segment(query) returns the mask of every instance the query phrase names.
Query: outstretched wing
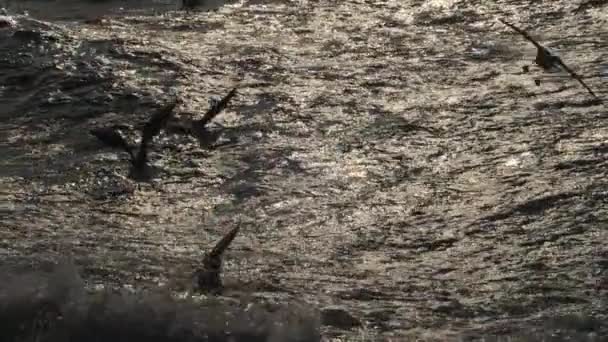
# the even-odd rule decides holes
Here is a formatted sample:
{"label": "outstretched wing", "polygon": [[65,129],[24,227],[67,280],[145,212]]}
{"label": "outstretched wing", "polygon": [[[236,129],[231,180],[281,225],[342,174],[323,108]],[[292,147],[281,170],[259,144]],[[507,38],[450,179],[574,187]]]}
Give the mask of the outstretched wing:
{"label": "outstretched wing", "polygon": [[171,117],[175,108],[180,100],[176,100],[160,108],[150,119],[145,125],[142,132],[142,139],[140,143],[140,148],[133,164],[137,168],[143,168],[147,162],[147,150],[149,142],[157,135],[159,134],[161,129],[165,126]]}
{"label": "outstretched wing", "polygon": [[556,62],[565,70],[584,87],[585,87],[592,96],[598,100],[600,100],[597,96],[591,89],[582,79],[582,78],[571,69],[557,56],[551,55],[546,48],[533,39],[528,33],[512,24],[504,20],[499,18],[498,20],[522,35],[525,38],[532,43],[539,49],[539,53],[545,54],[550,57],[552,62]]}
{"label": "outstretched wing", "polygon": [[238,225],[234,228],[219,241],[214,247],[207,255],[208,258],[217,258],[221,256],[229,246],[233,240],[236,236],[240,228],[240,225]]}
{"label": "outstretched wing", "polygon": [[509,27],[515,31],[519,33],[526,39],[536,46],[539,49],[543,49],[543,50],[547,49],[535,40],[525,31],[508,22],[504,20],[499,18],[498,20],[505,25]]}
{"label": "outstretched wing", "polygon": [[582,80],[581,76],[576,73],[566,65],[565,64],[559,57],[555,57],[555,59],[562,67],[565,70],[575,79],[584,87],[585,87],[592,96],[596,99],[601,101],[588,85]]}
{"label": "outstretched wing", "polygon": [[205,114],[202,119],[197,122],[199,126],[203,127],[215,117],[225,109],[230,101],[236,94],[237,88],[233,88],[231,91],[218,102],[211,107]]}
{"label": "outstretched wing", "polygon": [[142,147],[147,145],[154,137],[159,134],[161,130],[167,123],[171,117],[176,106],[179,102],[176,100],[162,107],[155,113],[145,125],[143,129],[141,145]]}
{"label": "outstretched wing", "polygon": [[134,160],[134,155],[132,149],[126,141],[118,131],[112,128],[98,128],[94,129],[90,129],[90,133],[106,145],[113,148],[118,148],[128,152],[132,160]]}

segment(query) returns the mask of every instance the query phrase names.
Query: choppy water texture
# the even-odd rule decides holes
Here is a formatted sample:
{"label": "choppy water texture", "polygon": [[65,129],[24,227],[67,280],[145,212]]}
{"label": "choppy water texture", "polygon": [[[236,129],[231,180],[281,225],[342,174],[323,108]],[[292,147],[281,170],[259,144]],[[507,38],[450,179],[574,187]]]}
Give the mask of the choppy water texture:
{"label": "choppy water texture", "polygon": [[[170,5],[151,10],[108,10],[101,20],[100,13],[51,18],[39,3],[30,4],[30,15],[53,23],[16,16],[17,26],[0,29],[0,168],[1,208],[0,253],[4,260],[39,262],[71,254],[87,282],[146,286],[188,277],[204,251],[240,220],[242,229],[227,255],[225,277],[239,291],[280,299],[298,298],[319,307],[339,306],[362,323],[357,329],[325,325],[323,335],[342,339],[412,337],[443,340],[460,335],[506,335],[562,329],[555,333],[597,340],[607,335],[608,253],[608,108],[592,100],[583,87],[561,74],[523,73],[521,67],[534,61],[535,47],[495,19],[504,18],[524,28],[561,56],[607,102],[606,72],[608,57],[608,7],[600,1],[579,8],[579,1],[272,1],[240,1],[214,11],[186,14],[174,11]],[[151,158],[161,174],[154,182],[137,184],[127,180],[127,156],[102,147],[87,130],[112,124],[132,126],[134,138],[152,110],[171,100],[174,92],[183,98],[178,117],[189,117],[207,110],[209,96],[223,96],[236,84],[240,94],[217,121],[226,127],[221,139],[238,142],[213,150],[204,149],[192,138],[164,133],[154,141]],[[265,286],[238,289],[240,284],[260,284]]]}

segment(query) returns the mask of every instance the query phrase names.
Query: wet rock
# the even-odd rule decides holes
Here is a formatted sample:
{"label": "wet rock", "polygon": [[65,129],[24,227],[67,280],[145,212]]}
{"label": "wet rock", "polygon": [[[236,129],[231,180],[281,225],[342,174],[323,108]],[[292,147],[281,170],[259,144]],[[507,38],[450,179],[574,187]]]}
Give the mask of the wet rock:
{"label": "wet rock", "polygon": [[13,37],[22,41],[27,42],[34,42],[38,43],[42,42],[46,40],[51,41],[57,41],[57,37],[53,36],[52,33],[41,32],[32,30],[19,30],[13,33]]}
{"label": "wet rock", "polygon": [[379,291],[374,290],[366,288],[353,288],[355,289],[350,289],[342,293],[338,296],[343,299],[356,300],[366,301],[377,300],[386,297],[386,295]]}
{"label": "wet rock", "polygon": [[365,317],[366,322],[372,327],[376,329],[388,330],[392,328],[404,328],[404,322],[400,321],[398,323],[395,319],[396,314],[394,310],[390,309],[381,309],[369,312]]}
{"label": "wet rock", "polygon": [[110,24],[110,20],[106,18],[102,17],[97,17],[93,18],[85,19],[83,22],[86,24],[92,25],[96,25],[101,26]]}
{"label": "wet rock", "polygon": [[323,325],[332,326],[338,328],[344,329],[348,329],[362,325],[360,321],[343,308],[336,306],[332,306],[321,309],[321,321]]}
{"label": "wet rock", "polygon": [[16,27],[17,23],[16,20],[9,16],[4,15],[0,15],[0,29],[5,28],[12,28]]}
{"label": "wet rock", "polygon": [[418,25],[424,26],[441,25],[452,25],[454,24],[470,22],[474,20],[479,16],[475,11],[461,11],[457,10],[444,12],[435,8],[432,9],[424,10],[418,13],[415,17],[414,22]]}
{"label": "wet rock", "polygon": [[465,306],[456,299],[450,299],[450,300],[432,305],[431,308],[434,312],[450,316],[459,317],[468,317],[472,314]]}

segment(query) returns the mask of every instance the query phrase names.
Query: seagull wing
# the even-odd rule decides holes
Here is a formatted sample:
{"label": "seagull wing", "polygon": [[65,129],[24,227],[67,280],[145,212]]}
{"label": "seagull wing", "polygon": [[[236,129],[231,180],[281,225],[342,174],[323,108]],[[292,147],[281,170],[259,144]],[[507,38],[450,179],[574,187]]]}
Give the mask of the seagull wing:
{"label": "seagull wing", "polygon": [[132,149],[126,141],[118,131],[112,128],[97,128],[90,130],[90,134],[94,136],[104,144],[109,147],[121,149],[127,152],[130,156],[133,161],[134,159],[134,155]]}
{"label": "seagull wing", "polygon": [[174,101],[162,107],[155,113],[145,125],[143,129],[141,146],[148,144],[155,136],[159,134],[161,130],[167,123],[173,114],[173,112],[178,102]]}
{"label": "seagull wing", "polygon": [[140,144],[140,148],[135,162],[136,166],[141,167],[147,162],[147,150],[149,142],[157,135],[159,134],[161,130],[167,123],[173,114],[173,112],[178,103],[178,99],[160,108],[149,120],[144,126],[142,133],[142,138]]}
{"label": "seagull wing", "polygon": [[563,68],[565,70],[575,79],[585,88],[587,89],[587,90],[595,99],[600,100],[590,87],[583,81],[580,75],[579,75],[570,68],[563,62],[561,58],[557,57],[555,57],[556,60]]}
{"label": "seagull wing", "polygon": [[226,108],[230,101],[236,94],[237,88],[233,88],[230,92],[208,110],[205,114],[202,119],[197,122],[199,126],[203,127],[209,122]]}
{"label": "seagull wing", "polygon": [[239,231],[240,227],[240,225],[238,225],[234,228],[223,237],[214,247],[207,255],[208,257],[212,258],[216,258],[221,256],[229,246],[236,236]]}
{"label": "seagull wing", "polygon": [[505,25],[509,27],[515,31],[519,33],[526,39],[536,46],[539,50],[540,49],[546,50],[546,48],[539,43],[528,34],[527,32],[504,20],[499,18],[498,20]]}

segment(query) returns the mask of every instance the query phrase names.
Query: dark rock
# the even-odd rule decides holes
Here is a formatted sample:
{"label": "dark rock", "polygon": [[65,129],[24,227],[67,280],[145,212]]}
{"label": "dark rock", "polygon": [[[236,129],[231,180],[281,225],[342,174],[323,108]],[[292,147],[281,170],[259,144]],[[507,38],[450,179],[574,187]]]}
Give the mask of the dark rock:
{"label": "dark rock", "polygon": [[0,28],[13,28],[15,27],[17,23],[12,17],[4,15],[0,15]]}
{"label": "dark rock", "polygon": [[321,321],[323,325],[332,326],[338,328],[344,329],[348,329],[362,325],[360,321],[343,308],[335,306],[330,307],[326,307],[321,310]]}

